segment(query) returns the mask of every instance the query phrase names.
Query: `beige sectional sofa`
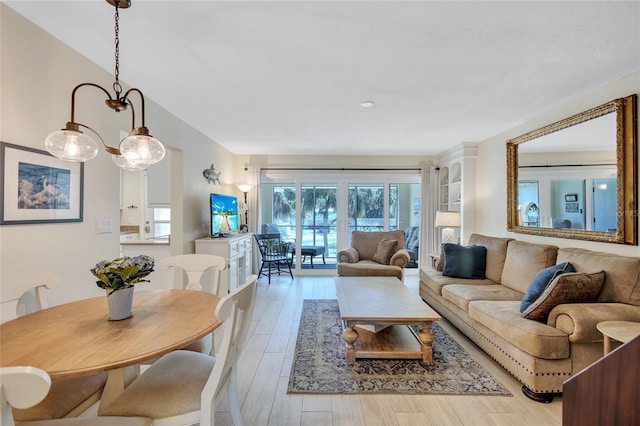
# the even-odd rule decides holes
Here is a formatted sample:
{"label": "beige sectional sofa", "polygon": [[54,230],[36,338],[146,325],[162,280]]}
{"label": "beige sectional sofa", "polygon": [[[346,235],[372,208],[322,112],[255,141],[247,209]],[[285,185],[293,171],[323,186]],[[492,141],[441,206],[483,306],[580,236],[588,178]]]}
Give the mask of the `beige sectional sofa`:
{"label": "beige sectional sofa", "polygon": [[[421,268],[419,290],[422,298],[521,382],[526,395],[541,402],[549,402],[554,394],[562,392],[563,382],[598,359],[603,355],[603,338],[596,328],[597,323],[608,320],[640,321],[640,257],[628,257],[576,248],[559,248],[549,245],[529,243],[508,238],[497,238],[475,234],[470,237],[469,245],[486,246],[486,279],[465,279],[443,276],[442,272],[429,268]],[[531,281],[540,270],[560,262],[570,262],[576,271],[589,273],[605,271],[604,283],[595,300],[588,303],[567,303],[558,305],[552,309],[545,322],[525,318],[520,311],[520,303]]]}

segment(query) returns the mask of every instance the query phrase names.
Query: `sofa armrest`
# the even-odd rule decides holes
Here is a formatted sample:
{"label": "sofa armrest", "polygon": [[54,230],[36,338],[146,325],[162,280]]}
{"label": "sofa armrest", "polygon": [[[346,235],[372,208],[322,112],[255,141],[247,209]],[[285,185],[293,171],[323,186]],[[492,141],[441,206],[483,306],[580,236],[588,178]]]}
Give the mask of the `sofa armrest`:
{"label": "sofa armrest", "polygon": [[396,252],[391,258],[389,264],[391,265],[398,266],[402,268],[404,268],[408,265],[410,261],[410,257],[409,252],[405,249],[404,248],[396,251]]}
{"label": "sofa armrest", "polygon": [[594,342],[603,340],[602,334],[597,330],[596,326],[599,322],[606,321],[631,321],[640,322],[640,306],[631,305],[619,303],[574,303],[570,304],[562,304],[555,307],[549,314],[547,324],[560,330],[568,334],[570,342]]}
{"label": "sofa armrest", "polygon": [[340,263],[355,263],[359,262],[360,258],[358,251],[352,247],[349,247],[338,252],[337,261]]}

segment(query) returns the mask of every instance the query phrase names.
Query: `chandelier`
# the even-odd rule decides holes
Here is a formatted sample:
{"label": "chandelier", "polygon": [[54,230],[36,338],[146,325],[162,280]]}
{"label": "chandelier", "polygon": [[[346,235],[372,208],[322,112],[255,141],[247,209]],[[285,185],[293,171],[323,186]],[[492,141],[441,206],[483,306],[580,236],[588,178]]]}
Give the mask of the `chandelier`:
{"label": "chandelier", "polygon": [[[165,155],[165,149],[161,142],[149,134],[149,130],[145,125],[145,111],[144,96],[138,88],[131,88],[124,93],[119,81],[119,9],[131,7],[131,0],[105,0],[115,8],[115,68],[113,88],[115,96],[111,95],[105,88],[93,83],[81,83],[73,89],[71,97],[71,119],[66,124],[65,128],[50,134],[45,140],[45,146],[48,152],[59,159],[75,162],[82,162],[90,160],[97,156],[99,150],[96,141],[87,134],[82,132],[81,128],[89,130],[97,136],[106,151],[111,154],[115,164],[124,169],[137,171],[145,169],[149,166],[162,160]],[[131,131],[127,137],[123,139],[117,147],[107,146],[101,136],[93,129],[86,125],[75,121],[75,94],[82,87],[93,87],[101,90],[107,95],[106,105],[116,112],[124,111],[131,107],[132,121]],[[141,127],[136,127],[135,109],[129,97],[133,92],[140,96],[141,116]]]}

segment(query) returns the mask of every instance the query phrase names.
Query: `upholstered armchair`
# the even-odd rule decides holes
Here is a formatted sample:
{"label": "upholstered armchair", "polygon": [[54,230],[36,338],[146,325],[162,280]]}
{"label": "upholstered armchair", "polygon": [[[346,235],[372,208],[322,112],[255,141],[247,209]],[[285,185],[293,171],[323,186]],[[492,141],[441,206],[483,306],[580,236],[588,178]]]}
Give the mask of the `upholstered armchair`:
{"label": "upholstered armchair", "polygon": [[401,230],[384,232],[373,232],[353,231],[351,237],[351,246],[339,251],[337,258],[338,263],[337,270],[339,276],[394,276],[403,281],[404,269],[409,263],[410,259],[409,253],[405,248],[405,233]]}

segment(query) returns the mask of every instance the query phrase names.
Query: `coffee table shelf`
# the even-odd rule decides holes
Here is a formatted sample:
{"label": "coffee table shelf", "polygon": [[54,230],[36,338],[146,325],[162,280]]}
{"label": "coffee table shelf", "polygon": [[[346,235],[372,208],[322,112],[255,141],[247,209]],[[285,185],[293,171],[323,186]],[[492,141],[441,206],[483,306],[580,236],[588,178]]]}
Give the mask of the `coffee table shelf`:
{"label": "coffee table shelf", "polygon": [[[441,316],[404,285],[401,281],[394,277],[337,277],[335,281],[339,307],[344,330],[342,334],[346,347],[346,359],[349,364],[355,363],[356,358],[419,359],[426,363],[431,363],[433,357],[431,344],[435,337],[431,329],[432,321],[441,320]],[[392,325],[376,333],[358,327],[358,325],[377,325],[387,324]],[[423,326],[417,334],[408,325]]]}

